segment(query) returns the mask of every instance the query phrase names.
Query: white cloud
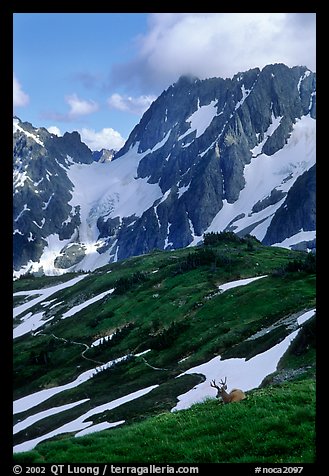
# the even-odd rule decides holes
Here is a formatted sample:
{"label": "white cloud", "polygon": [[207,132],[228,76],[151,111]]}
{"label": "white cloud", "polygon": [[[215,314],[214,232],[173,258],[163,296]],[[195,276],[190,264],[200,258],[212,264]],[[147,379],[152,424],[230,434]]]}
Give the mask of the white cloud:
{"label": "white cloud", "polygon": [[121,148],[124,144],[125,140],[120,133],[111,128],[104,128],[97,132],[95,130],[86,128],[82,128],[79,132],[81,136],[82,141],[92,150],[101,150],[102,148],[109,149],[113,149],[117,150]]}
{"label": "white cloud", "polygon": [[68,115],[69,117],[74,118],[90,114],[97,111],[99,108],[98,104],[92,100],[88,100],[80,99],[75,93],[65,97],[66,102],[69,104],[70,108]]}
{"label": "white cloud", "polygon": [[[125,140],[118,131],[111,128],[104,128],[99,131],[95,131],[94,129],[87,128],[83,128],[78,130],[82,141],[92,150],[111,149],[118,150],[125,144]],[[51,126],[47,128],[49,132],[58,136],[62,136],[63,135],[60,129],[56,126]]]}
{"label": "white cloud", "polygon": [[14,73],[13,78],[13,104],[14,108],[17,107],[22,107],[26,106],[29,102],[29,96],[24,92],[20,83]]}
{"label": "white cloud", "polygon": [[65,100],[69,107],[69,111],[65,113],[60,113],[53,111],[43,111],[42,116],[46,119],[54,121],[67,122],[71,122],[78,119],[83,116],[89,115],[99,110],[99,106],[98,103],[92,100],[87,100],[79,98],[77,94],[73,92],[73,94],[65,96]]}
{"label": "white cloud", "polygon": [[57,126],[51,126],[46,129],[51,133],[56,135],[60,137],[61,135],[62,137],[62,134],[60,130]]}
{"label": "white cloud", "polygon": [[139,115],[143,114],[147,110],[150,105],[156,98],[156,96],[148,95],[143,95],[138,97],[124,96],[117,93],[114,93],[108,98],[107,102],[110,108],[113,108],[122,111],[128,112]]}
{"label": "white cloud", "polygon": [[315,71],[316,26],[314,13],[155,13],[150,15],[148,32],[138,38],[138,53],[133,62],[116,66],[113,72],[120,82],[136,82],[148,89],[155,85],[162,89],[178,79],[181,74],[192,74],[202,79],[215,76],[230,77],[237,73],[256,67],[262,68],[267,64],[281,62],[289,66],[304,65]]}

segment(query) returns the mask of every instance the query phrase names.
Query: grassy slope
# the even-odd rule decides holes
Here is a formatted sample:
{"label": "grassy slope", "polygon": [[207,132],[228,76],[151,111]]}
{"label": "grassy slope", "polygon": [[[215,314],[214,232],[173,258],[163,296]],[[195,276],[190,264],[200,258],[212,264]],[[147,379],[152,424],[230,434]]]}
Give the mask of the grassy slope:
{"label": "grassy slope", "polygon": [[182,463],[223,462],[233,463],[248,462],[303,463],[315,461],[315,380],[308,379],[249,392],[247,399],[241,402],[229,405],[224,405],[213,399],[176,413],[164,413],[139,423],[135,423],[124,427],[100,432],[92,435],[41,444],[32,452],[15,455],[15,462],[30,462],[83,463],[99,462],[171,463],[178,462]]}
{"label": "grassy slope", "polygon": [[[291,313],[315,306],[315,275],[303,273],[270,274],[273,270],[281,267],[302,254],[278,248],[265,247],[257,243],[248,247],[246,242],[233,242],[227,241],[210,248],[216,255],[216,267],[213,262],[186,269],[185,265],[189,255],[203,250],[181,250],[169,253],[159,252],[113,264],[94,272],[74,286],[58,293],[57,298],[65,303],[53,309],[57,312],[51,325],[43,329],[46,335],[34,336],[27,335],[15,340],[14,351],[14,397],[18,398],[43,388],[62,384],[74,379],[80,373],[94,365],[80,357],[83,347],[55,340],[50,334],[89,344],[98,337],[120,330],[116,339],[105,345],[89,350],[85,356],[104,362],[131,352],[135,353],[152,348],[145,358],[153,365],[167,370],[154,371],[139,357],[108,371],[103,372],[77,388],[61,393],[19,417],[23,418],[40,410],[88,397],[92,399],[92,407],[104,403],[150,385],[160,384],[156,390],[138,400],[93,418],[93,422],[126,420],[131,423],[167,410],[175,405],[176,397],[200,382],[200,376],[190,375],[178,380],[174,378],[183,371],[216,355],[241,351],[241,341],[264,327]],[[64,320],[60,320],[61,314],[74,305],[115,286],[120,278],[128,278],[140,271],[147,279],[135,283],[121,295],[115,295],[89,306],[79,313]],[[72,410],[41,421],[26,430],[27,435],[19,434],[15,437],[17,443],[47,432],[84,412],[90,408],[88,402]],[[264,274],[270,275],[245,287],[233,289],[221,295],[217,293],[217,285],[231,280]],[[264,351],[288,333],[285,328],[280,328],[263,338],[252,342],[253,352],[258,348]],[[52,278],[29,279],[14,283],[14,290],[32,289],[52,284]],[[47,363],[34,363],[32,357],[46,350],[49,358]],[[314,376],[314,353],[307,359],[302,363],[309,366],[308,375]],[[288,361],[297,367],[300,356],[293,355]],[[178,360],[188,357],[183,363]],[[123,430],[115,429],[113,434]]]}

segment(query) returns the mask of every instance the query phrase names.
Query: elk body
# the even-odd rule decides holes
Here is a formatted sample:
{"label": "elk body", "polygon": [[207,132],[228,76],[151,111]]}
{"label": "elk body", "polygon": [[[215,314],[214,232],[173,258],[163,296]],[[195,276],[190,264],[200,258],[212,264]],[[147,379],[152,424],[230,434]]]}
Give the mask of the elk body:
{"label": "elk body", "polygon": [[227,379],[226,376],[224,381],[221,380],[219,383],[220,386],[216,385],[215,379],[211,381],[210,386],[217,389],[217,393],[216,398],[217,398],[221,397],[224,403],[224,404],[233,402],[237,402],[242,400],[246,398],[245,394],[242,390],[238,389],[232,389],[229,393],[225,390],[227,390],[227,385],[226,383]]}

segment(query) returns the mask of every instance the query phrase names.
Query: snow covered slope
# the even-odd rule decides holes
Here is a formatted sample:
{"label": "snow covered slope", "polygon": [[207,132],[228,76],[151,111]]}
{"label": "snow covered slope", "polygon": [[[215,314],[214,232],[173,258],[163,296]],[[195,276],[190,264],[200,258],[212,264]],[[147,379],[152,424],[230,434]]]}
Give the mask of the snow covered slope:
{"label": "snow covered slope", "polygon": [[[275,212],[285,203],[287,193],[293,185],[298,177],[315,165],[316,123],[309,115],[296,120],[293,130],[284,147],[270,156],[256,150],[263,150],[259,145],[252,149],[252,161],[246,165],[244,172],[245,186],[241,192],[238,200],[232,204],[225,200],[223,207],[214,218],[207,231],[215,231],[230,228],[237,233],[248,230],[261,241],[264,239],[269,225]],[[254,205],[269,197],[273,190],[279,192],[281,198],[277,202],[259,210]],[[266,138],[272,136],[267,132],[271,129],[272,123],[265,134]],[[305,232],[309,236],[315,237],[315,230],[310,233]]]}
{"label": "snow covered slope", "polygon": [[123,147],[110,162],[96,162],[91,151],[82,143],[77,133],[65,134],[62,139],[14,118],[14,267],[16,276],[28,271],[60,274],[68,271],[91,270],[113,261],[148,252],[153,249],[173,249],[196,245],[206,232],[230,230],[242,235],[250,233],[265,243],[307,249],[315,246],[315,105],[316,95],[315,74],[304,67],[289,68],[281,63],[237,74],[231,79],[212,78],[205,80],[183,77],[161,94],[145,113]]}

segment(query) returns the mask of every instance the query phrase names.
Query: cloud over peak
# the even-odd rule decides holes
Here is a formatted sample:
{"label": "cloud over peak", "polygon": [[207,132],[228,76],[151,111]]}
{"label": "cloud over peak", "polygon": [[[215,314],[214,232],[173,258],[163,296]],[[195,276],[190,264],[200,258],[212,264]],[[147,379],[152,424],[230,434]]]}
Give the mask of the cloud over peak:
{"label": "cloud over peak", "polygon": [[13,104],[14,108],[17,107],[23,107],[28,105],[29,101],[29,96],[24,92],[20,83],[14,73],[13,78]]}
{"label": "cloud over peak", "polygon": [[126,112],[130,112],[130,113],[138,115],[142,115],[156,98],[156,96],[150,95],[143,95],[136,97],[127,96],[121,95],[117,93],[113,93],[107,100],[108,106],[111,108]]}
{"label": "cloud over peak", "polygon": [[97,111],[99,108],[98,104],[92,100],[88,100],[80,99],[74,92],[74,94],[66,96],[65,99],[70,108],[69,113],[68,111],[68,116],[72,118],[76,118],[81,116],[88,115]]}
{"label": "cloud over peak", "polygon": [[86,128],[82,128],[79,132],[81,136],[82,141],[92,150],[110,149],[119,150],[123,146],[125,141],[120,133],[111,128],[104,128],[98,132],[93,129]]}
{"label": "cloud over peak", "polygon": [[56,126],[51,126],[47,128],[48,132],[49,132],[59,137],[62,136],[61,130]]}
{"label": "cloud over peak", "polygon": [[73,94],[65,96],[65,101],[69,106],[69,111],[66,113],[60,113],[53,111],[47,111],[42,113],[43,118],[61,122],[71,122],[79,119],[84,116],[89,115],[99,110],[99,106],[98,103],[92,100],[87,100],[79,98],[77,94],[73,92]]}
{"label": "cloud over peak", "polygon": [[135,83],[146,90],[155,90],[156,85],[159,92],[177,80],[180,75],[191,74],[202,79],[215,76],[232,77],[235,73],[255,67],[263,68],[266,64],[282,62],[289,66],[304,65],[315,71],[315,13],[154,13],[149,16],[149,28],[146,34],[137,38],[138,52],[133,61],[116,65],[112,72],[118,82],[129,84]]}

